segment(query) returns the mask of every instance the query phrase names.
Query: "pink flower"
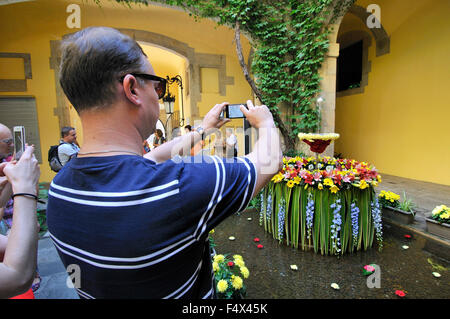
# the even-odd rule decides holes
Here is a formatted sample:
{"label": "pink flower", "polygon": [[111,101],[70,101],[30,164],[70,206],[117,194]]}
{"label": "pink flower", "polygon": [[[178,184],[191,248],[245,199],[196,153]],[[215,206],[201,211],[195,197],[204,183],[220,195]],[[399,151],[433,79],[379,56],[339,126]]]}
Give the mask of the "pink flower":
{"label": "pink flower", "polygon": [[400,297],[405,297],[406,295],[406,293],[402,290],[397,290],[396,289],[395,294]]}
{"label": "pink flower", "polygon": [[313,175],[314,180],[316,181],[320,181],[321,177],[321,173],[319,172],[315,172]]}
{"label": "pink flower", "polygon": [[411,239],[413,237],[411,235],[407,234],[405,234],[404,237],[408,239]]}
{"label": "pink flower", "polygon": [[231,261],[226,264],[230,267],[234,266],[234,263]]}
{"label": "pink flower", "polygon": [[257,246],[258,249],[262,249],[264,246],[260,244],[258,245]]}
{"label": "pink flower", "polygon": [[365,265],[364,268],[366,271],[371,272],[375,271],[375,268],[373,266],[369,265]]}
{"label": "pink flower", "polygon": [[256,237],[255,239],[254,237],[254,242],[259,242],[260,240],[260,239]]}

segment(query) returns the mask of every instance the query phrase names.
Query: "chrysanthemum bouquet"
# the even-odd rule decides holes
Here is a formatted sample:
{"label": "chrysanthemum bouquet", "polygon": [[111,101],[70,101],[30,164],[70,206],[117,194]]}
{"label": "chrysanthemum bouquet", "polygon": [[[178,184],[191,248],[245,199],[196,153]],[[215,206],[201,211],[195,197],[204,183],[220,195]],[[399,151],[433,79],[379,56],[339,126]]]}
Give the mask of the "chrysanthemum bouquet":
{"label": "chrysanthemum bouquet", "polygon": [[213,268],[217,294],[219,299],[241,299],[245,297],[246,293],[246,288],[243,281],[243,277],[245,279],[249,277],[249,272],[241,255],[233,255],[231,259],[228,255],[217,254],[213,258]]}
{"label": "chrysanthemum bouquet", "polygon": [[432,218],[440,223],[445,223],[450,224],[450,208],[445,205],[441,205],[436,207],[435,207],[432,212]]}

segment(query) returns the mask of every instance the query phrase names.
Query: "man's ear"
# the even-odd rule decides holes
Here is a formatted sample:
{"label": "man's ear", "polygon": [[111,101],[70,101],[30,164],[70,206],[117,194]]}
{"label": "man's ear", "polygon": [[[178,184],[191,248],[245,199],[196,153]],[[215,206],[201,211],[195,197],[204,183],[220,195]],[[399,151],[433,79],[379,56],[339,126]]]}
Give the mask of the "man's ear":
{"label": "man's ear", "polygon": [[128,74],[124,77],[123,82],[123,88],[125,95],[130,102],[134,104],[139,105],[141,104],[141,100],[138,93],[140,89],[139,84],[137,80],[133,75],[129,74]]}

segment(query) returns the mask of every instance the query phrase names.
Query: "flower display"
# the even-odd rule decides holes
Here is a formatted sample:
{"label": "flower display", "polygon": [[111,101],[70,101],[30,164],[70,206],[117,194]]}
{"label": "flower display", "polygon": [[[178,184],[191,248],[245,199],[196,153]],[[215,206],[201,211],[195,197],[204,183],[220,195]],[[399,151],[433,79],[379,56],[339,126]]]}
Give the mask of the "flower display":
{"label": "flower display", "polygon": [[271,179],[275,183],[285,182],[290,189],[296,186],[308,188],[311,187],[322,190],[327,189],[334,193],[336,193],[343,189],[347,189],[354,187],[361,189],[365,189],[371,186],[377,186],[381,182],[381,178],[376,168],[365,162],[359,162],[355,160],[343,159],[336,159],[328,156],[322,157],[320,155],[317,159],[313,157],[303,158],[305,157],[283,158],[283,169]]}
{"label": "flower display", "polygon": [[213,256],[213,265],[214,277],[218,294],[218,298],[223,299],[240,299],[245,297],[246,289],[243,278],[248,278],[250,273],[241,255],[233,255],[231,259],[227,254],[223,255],[221,254]]}
{"label": "flower display", "polygon": [[388,191],[382,190],[378,196],[379,201],[381,206],[384,207],[393,207],[395,208],[400,206],[400,195],[397,194],[390,191]]}
{"label": "flower display", "polygon": [[432,212],[432,216],[431,217],[435,220],[441,223],[445,223],[450,224],[450,208],[445,205],[441,205],[436,207],[435,207]]}
{"label": "flower display", "polygon": [[361,250],[366,250],[371,247],[376,234],[380,251],[382,247],[382,223],[380,202],[374,189],[381,181],[381,177],[375,167],[365,162],[361,162],[351,159],[338,159],[330,157],[297,157],[283,157],[283,167],[262,191],[260,218],[260,226],[264,225],[265,231],[271,233],[273,238],[297,248],[300,246],[303,250],[311,249],[322,254],[341,254]]}

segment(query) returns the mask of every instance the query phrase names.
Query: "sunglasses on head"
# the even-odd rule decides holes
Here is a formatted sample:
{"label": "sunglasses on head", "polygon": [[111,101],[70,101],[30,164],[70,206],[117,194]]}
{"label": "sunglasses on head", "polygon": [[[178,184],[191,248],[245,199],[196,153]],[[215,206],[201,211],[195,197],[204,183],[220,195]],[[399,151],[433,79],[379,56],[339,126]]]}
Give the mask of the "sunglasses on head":
{"label": "sunglasses on head", "polygon": [[[149,74],[133,73],[129,73],[129,74],[134,76],[143,78],[147,80],[157,81],[158,82],[156,86],[155,85],[155,90],[158,95],[158,98],[161,99],[165,96],[167,80],[163,78],[153,75]],[[120,81],[123,82],[125,75],[121,77]]]}

